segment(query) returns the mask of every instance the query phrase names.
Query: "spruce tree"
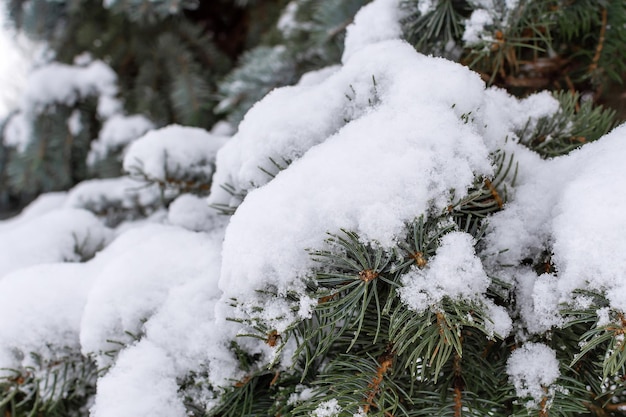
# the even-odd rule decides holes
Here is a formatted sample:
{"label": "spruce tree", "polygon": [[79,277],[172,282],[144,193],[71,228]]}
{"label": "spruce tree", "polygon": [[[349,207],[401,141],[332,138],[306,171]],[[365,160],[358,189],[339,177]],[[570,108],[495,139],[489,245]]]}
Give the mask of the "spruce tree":
{"label": "spruce tree", "polygon": [[[38,101],[34,97],[0,124],[0,180],[7,185],[0,198],[30,200],[42,192],[71,189],[59,209],[31,218],[41,199],[11,223],[0,223],[0,244],[58,219],[57,241],[36,241],[46,256],[29,258],[8,245],[0,282],[0,380],[0,412],[5,415],[180,416],[619,416],[626,409],[625,294],[623,183],[609,175],[624,175],[626,128],[617,126],[624,115],[607,106],[626,71],[626,6],[623,1],[510,0],[238,1],[12,1],[11,16],[19,27],[48,44],[55,56],[33,74],[71,75],[89,81]],[[37,286],[56,285],[59,292],[29,291]],[[34,336],[16,337],[23,326],[32,326]],[[80,218],[70,228],[63,216]]]}

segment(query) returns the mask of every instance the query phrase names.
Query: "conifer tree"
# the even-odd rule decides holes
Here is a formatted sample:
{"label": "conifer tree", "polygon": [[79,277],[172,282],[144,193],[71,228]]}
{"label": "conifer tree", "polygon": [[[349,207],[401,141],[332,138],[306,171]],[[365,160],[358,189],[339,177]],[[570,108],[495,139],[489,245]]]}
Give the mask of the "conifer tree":
{"label": "conifer tree", "polygon": [[[0,409],[4,415],[193,416],[620,416],[626,407],[625,293],[623,183],[607,181],[607,175],[624,175],[626,132],[616,111],[603,105],[626,71],[626,6],[623,1],[511,0],[237,1],[12,1],[12,18],[26,31],[48,41],[56,59],[37,71],[67,72],[87,82],[41,101],[31,100],[1,124],[0,179],[10,185],[0,199],[70,188],[64,209],[46,216],[81,215],[81,232],[61,225],[58,240],[46,259],[8,258],[0,274],[0,314],[10,314],[10,300],[31,300],[28,287],[50,276],[79,291],[32,295],[32,310],[17,304],[28,323],[41,323],[34,337],[16,337],[22,318],[0,320]],[[31,224],[19,219],[0,233],[16,237]],[[110,176],[121,168],[128,177],[83,181],[91,176]],[[72,306],[51,317],[45,309],[64,303]],[[140,184],[129,193],[117,192],[130,181]],[[47,328],[64,329],[62,340]]]}

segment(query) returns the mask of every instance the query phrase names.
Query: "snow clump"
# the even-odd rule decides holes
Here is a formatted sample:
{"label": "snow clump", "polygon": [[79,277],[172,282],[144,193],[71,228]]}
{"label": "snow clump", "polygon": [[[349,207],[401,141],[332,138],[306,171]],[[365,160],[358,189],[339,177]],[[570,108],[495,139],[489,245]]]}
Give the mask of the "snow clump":
{"label": "snow clump", "polygon": [[[538,343],[527,343],[512,353],[507,362],[507,372],[511,382],[515,387],[517,396],[521,398],[530,398],[526,405],[529,408],[537,407],[545,398],[548,402],[556,392],[557,388],[554,384],[560,376],[559,363],[556,357],[556,352],[544,344]],[[543,404],[543,407],[549,408],[549,404]]]}

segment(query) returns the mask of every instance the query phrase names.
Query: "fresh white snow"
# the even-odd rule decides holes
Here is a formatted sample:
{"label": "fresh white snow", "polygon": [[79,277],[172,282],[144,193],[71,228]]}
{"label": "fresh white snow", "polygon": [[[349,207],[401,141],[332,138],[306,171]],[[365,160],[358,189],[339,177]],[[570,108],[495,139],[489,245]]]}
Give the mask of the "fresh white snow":
{"label": "fresh white snow", "polygon": [[[414,267],[401,279],[400,300],[417,314],[439,308],[444,300],[471,300],[484,309],[491,337],[513,334],[521,346],[511,353],[506,370],[519,398],[532,408],[555,396],[560,371],[555,351],[533,338],[565,323],[559,308],[586,302],[575,294],[577,288],[605,292],[611,308],[598,310],[599,323],[609,323],[611,311],[626,311],[626,125],[566,156],[543,160],[521,143],[515,132],[560,109],[550,93],[538,93],[519,101],[502,90],[489,87],[465,66],[417,53],[400,39],[398,0],[374,0],[358,14],[348,30],[342,65],[306,74],[297,85],[275,89],[251,109],[237,129],[221,123],[211,132],[177,125],[158,129],[142,115],[124,116],[115,97],[115,74],[101,61],[80,60],[74,67],[54,64],[34,72],[20,112],[9,121],[7,145],[23,147],[28,139],[28,111],[53,103],[73,104],[86,95],[99,96],[103,129],[93,143],[91,160],[121,150],[125,169],[132,177],[85,181],[66,193],[44,194],[16,218],[0,222],[0,368],[21,369],[30,365],[32,351],[51,361],[73,354],[93,356],[105,370],[98,379],[98,391],[90,414],[95,417],[186,416],[179,382],[193,371],[202,371],[204,388],[196,394],[209,409],[218,401],[221,390],[246,376],[229,346],[237,334],[250,330],[227,318],[247,319],[252,315],[280,333],[299,320],[309,317],[318,300],[307,295],[305,284],[316,267],[308,251],[326,249],[328,233],[354,230],[363,242],[391,251],[407,232],[407,224],[421,216],[446,213],[450,203],[464,197],[477,180],[494,174],[493,153],[500,151],[513,156],[518,168],[508,203],[488,219],[489,228],[478,250],[474,238],[460,230],[443,235],[435,255],[422,268]],[[236,338],[244,352],[287,366],[290,360],[257,339]],[[488,296],[488,288],[494,275],[512,287],[516,310],[495,305]],[[142,220],[129,219],[113,229],[104,226],[105,214],[111,208],[144,211]],[[505,18],[515,1],[505,2],[504,16],[473,14],[466,28],[467,43],[477,36],[470,31],[496,18]],[[521,262],[551,251],[556,270],[540,274]],[[312,415],[330,417],[343,413],[336,398],[322,402]],[[165,195],[167,185],[198,182],[208,185],[194,194],[181,185],[175,195]],[[290,31],[294,10],[284,14],[280,29]],[[312,394],[306,386],[293,395],[294,404]],[[220,215],[212,206],[232,208],[233,216]],[[58,85],[42,85],[51,73],[61,81]],[[421,10],[430,11],[433,1],[419,1]],[[81,129],[75,117],[68,120],[71,129]],[[276,296],[269,299],[259,291],[272,290]],[[285,294],[296,293],[300,298],[292,303]],[[485,13],[492,1],[481,1]]]}

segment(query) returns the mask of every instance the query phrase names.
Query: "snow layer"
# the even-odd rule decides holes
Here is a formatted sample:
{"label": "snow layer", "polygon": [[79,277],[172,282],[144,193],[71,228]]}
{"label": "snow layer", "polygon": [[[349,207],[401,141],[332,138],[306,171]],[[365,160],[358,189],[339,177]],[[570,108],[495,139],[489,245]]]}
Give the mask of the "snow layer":
{"label": "snow layer", "polygon": [[626,178],[626,169],[622,162],[626,156],[626,126],[621,126],[598,141],[587,145],[567,156],[545,161],[525,154],[521,150],[516,153],[520,160],[520,169],[514,197],[503,211],[492,216],[489,223],[491,228],[486,240],[496,263],[516,265],[526,258],[534,259],[545,251],[553,251],[552,259],[558,272],[558,280],[546,274],[539,276],[522,268],[512,271],[510,280],[516,284],[522,315],[530,332],[539,332],[562,324],[558,304],[572,302],[574,289],[591,289],[605,292],[612,306],[622,311],[626,310],[626,283],[622,280],[626,273],[626,262],[620,254],[626,249],[626,237],[622,232],[626,227],[626,218],[620,209],[626,202],[620,181],[607,181],[607,178]]}
{"label": "snow layer", "polygon": [[[36,115],[42,112],[47,106],[58,104],[73,106],[79,101],[91,96],[96,97],[98,101],[97,113],[104,120],[121,111],[121,102],[116,98],[117,90],[117,77],[114,71],[102,61],[97,60],[83,65],[70,65],[53,62],[42,66],[34,70],[29,74],[18,112],[10,118],[4,133],[4,144],[22,151],[27,147],[31,140],[31,126]],[[82,128],[77,117],[78,113],[73,113],[68,123],[68,127],[74,135]]]}
{"label": "snow layer", "polygon": [[401,20],[402,16],[399,4],[399,0],[376,0],[371,3],[361,8],[355,16],[354,21],[347,29],[342,62],[346,63],[353,54],[367,46],[373,44],[386,40],[399,39],[402,33]]}
{"label": "snow layer", "polygon": [[559,271],[559,286],[562,291],[568,293],[587,284],[591,289],[605,289],[610,302],[613,307],[626,312],[626,259],[623,255],[626,251],[626,217],[623,210],[626,205],[626,194],[623,189],[626,178],[626,125],[622,125],[596,143],[589,144],[572,155],[567,175],[570,181],[562,190],[560,198],[553,211],[554,259]]}
{"label": "snow layer", "polygon": [[117,95],[117,77],[114,71],[103,62],[96,60],[83,67],[79,66],[74,66],[58,63],[51,63],[34,70],[29,76],[27,86],[23,94],[23,100],[22,107],[26,109],[38,109],[52,103],[62,103],[68,105],[72,105],[78,100],[91,95],[98,96],[107,96],[111,97]]}
{"label": "snow layer", "polygon": [[[484,85],[477,75],[458,65],[444,60],[417,55],[407,43],[388,41],[370,46],[355,54],[342,69],[312,90],[294,88],[278,90],[256,105],[242,125],[239,132],[218,156],[218,166],[224,162],[224,152],[235,150],[241,155],[252,153],[247,140],[247,129],[253,129],[257,138],[267,131],[273,134],[283,126],[283,137],[292,139],[302,134],[297,123],[291,124],[290,113],[277,123],[278,129],[265,129],[251,122],[276,117],[273,113],[274,107],[289,108],[295,97],[308,106],[298,110],[317,121],[316,141],[326,141],[313,147],[267,185],[250,192],[231,220],[224,244],[222,277],[220,283],[226,297],[253,297],[254,291],[271,284],[281,292],[301,288],[298,280],[308,273],[312,265],[306,249],[322,247],[327,232],[336,232],[343,228],[357,231],[365,241],[377,241],[384,247],[391,247],[404,230],[405,224],[429,209],[439,211],[448,207],[451,188],[460,197],[473,182],[476,174],[489,174],[492,169],[484,143],[471,124],[464,123],[462,115],[479,107],[483,99]],[[364,105],[353,120],[335,133],[337,112],[328,102],[328,96],[338,90],[349,91],[351,86]],[[258,146],[239,171],[256,175],[249,163],[263,159]],[[309,99],[326,92],[324,102]],[[280,142],[284,153],[290,141]],[[352,101],[343,96],[343,108]],[[462,89],[466,92],[462,97],[453,93]],[[303,142],[297,142],[298,152],[302,152]],[[263,143],[276,146],[279,142],[272,141]],[[313,145],[312,136],[303,138]],[[372,86],[372,75],[376,80],[376,87]]]}
{"label": "snow layer", "polygon": [[134,176],[157,182],[179,181],[183,178],[210,179],[215,169],[215,156],[218,150],[225,142],[227,138],[213,135],[203,129],[173,125],[149,132],[131,144],[124,158],[124,170]]}
{"label": "snow layer", "polygon": [[171,224],[176,225],[188,230],[195,231],[208,231],[213,230],[226,224],[227,218],[218,214],[208,205],[206,199],[190,194],[183,194],[171,203],[169,207],[168,216],[168,220]]}
{"label": "snow layer", "polygon": [[66,351],[80,351],[78,335],[82,313],[89,288],[91,283],[90,274],[84,264],[66,263],[57,264],[39,265],[21,269],[5,276],[0,282],[0,368],[18,369],[31,365],[31,352],[37,352],[44,359],[60,359]]}
{"label": "snow layer", "polygon": [[57,262],[77,262],[90,257],[98,250],[105,245],[111,237],[111,231],[102,225],[92,213],[82,210],[73,209],[69,210],[55,210],[48,213],[23,222],[0,235],[0,280],[9,272],[32,265]]}
{"label": "snow layer", "polygon": [[[99,195],[126,204],[120,181],[84,183],[70,192],[41,199],[17,219],[0,223],[0,367],[28,366],[28,353],[34,351],[50,358],[79,350],[111,368],[98,382],[98,394],[92,412],[96,417],[150,415],[185,416],[179,384],[191,371],[203,373],[204,403],[209,409],[221,388],[244,376],[228,346],[240,329],[224,318],[233,314],[228,305],[233,296],[241,302],[241,315],[262,304],[258,291],[272,286],[281,294],[298,290],[302,296],[299,314],[292,315],[288,301],[280,298],[262,307],[266,319],[284,326],[307,315],[317,300],[304,297],[303,281],[313,266],[306,249],[322,249],[328,232],[349,229],[385,248],[393,248],[408,222],[423,214],[445,212],[452,197],[460,199],[478,176],[492,174],[490,153],[501,149],[514,155],[519,167],[516,186],[504,210],[491,217],[484,250],[476,255],[472,238],[458,231],[445,236],[424,270],[414,269],[403,279],[402,300],[416,312],[435,307],[444,297],[476,301],[486,307],[488,332],[506,336],[512,328],[510,314],[485,298],[491,273],[512,285],[520,319],[517,338],[523,340],[563,324],[559,303],[574,302],[573,289],[588,288],[605,291],[613,309],[626,310],[626,266],[622,255],[626,250],[623,181],[606,180],[626,178],[626,126],[566,157],[543,160],[521,145],[514,132],[531,120],[558,112],[558,103],[545,92],[520,101],[497,89],[486,89],[479,76],[456,64],[417,54],[409,45],[394,39],[400,35],[397,0],[376,0],[362,10],[349,30],[343,65],[306,76],[297,86],[275,90],[249,112],[235,136],[220,149],[226,140],[193,128],[174,126],[148,133],[130,147],[125,163],[158,181],[179,170],[210,177],[216,164],[215,182],[241,193],[237,198],[215,186],[208,201],[189,195],[180,196],[168,209],[167,225],[132,223],[117,229],[118,238],[86,263],[61,263],[92,256],[112,235],[92,214],[72,207],[98,207]],[[512,353],[506,368],[518,395],[534,406],[555,393],[560,368],[554,351],[543,344],[527,343]],[[86,91],[100,93],[101,115],[120,111],[106,77],[96,80],[87,75],[70,95],[52,87],[27,105],[38,106],[45,97],[70,103]],[[557,272],[540,275],[519,263],[551,251]],[[207,203],[236,206],[247,195],[230,221],[207,211]],[[248,353],[271,359],[271,348],[237,339]],[[331,397],[313,412],[327,417],[343,412]],[[19,114],[11,122],[15,137],[26,137]],[[107,72],[90,63],[84,74]],[[604,308],[597,315],[606,323],[612,312]],[[120,131],[111,142],[128,144]],[[137,196],[139,207],[153,200],[142,195]],[[492,0],[474,0],[487,9]]]}
{"label": "snow layer", "polygon": [[88,158],[88,162],[91,166],[96,162],[103,159],[112,153],[121,151],[123,149],[133,141],[143,135],[148,131],[154,128],[154,124],[144,116],[140,115],[125,116],[120,114],[116,114],[106,120],[101,129],[96,140],[91,142],[91,149]]}
{"label": "snow layer", "polygon": [[117,255],[101,268],[88,299],[82,321],[81,342],[85,353],[99,354],[120,347],[110,341],[126,343],[132,341],[127,332],[139,336],[144,332],[143,325],[167,299],[169,290],[197,278],[212,279],[217,275],[214,267],[219,264],[219,250],[215,246],[215,242],[206,235],[193,233],[177,228],[155,225],[127,231],[111,245],[107,252],[115,251]]}
{"label": "snow layer", "polygon": [[83,208],[99,215],[105,215],[112,210],[125,210],[138,211],[145,214],[149,213],[162,204],[162,196],[159,187],[146,185],[128,177],[120,177],[108,179],[96,179],[83,181],[69,191],[64,207]]}
{"label": "snow layer", "polygon": [[107,417],[111,416],[122,417],[151,416],[158,417],[186,417],[186,411],[181,399],[176,396],[178,386],[172,360],[164,351],[148,341],[142,341],[137,345],[121,353],[114,368],[103,378],[98,381],[96,402],[90,411],[90,417]]}
{"label": "snow layer", "polygon": [[62,208],[67,198],[67,192],[51,192],[49,193],[42,194],[21,211],[19,215],[6,220],[0,221],[0,232],[4,232],[28,221],[57,209]]}

